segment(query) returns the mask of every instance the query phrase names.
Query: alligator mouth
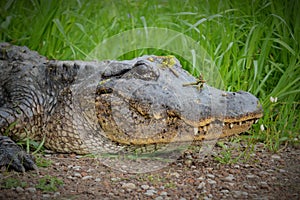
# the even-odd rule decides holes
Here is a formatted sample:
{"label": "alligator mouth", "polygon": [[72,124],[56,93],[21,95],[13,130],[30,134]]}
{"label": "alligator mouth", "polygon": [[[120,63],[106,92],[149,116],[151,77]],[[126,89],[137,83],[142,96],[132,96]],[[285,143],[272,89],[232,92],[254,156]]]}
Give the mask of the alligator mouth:
{"label": "alligator mouth", "polygon": [[[104,96],[111,95],[106,93],[96,98],[96,106],[98,113],[98,120],[105,133],[105,137],[121,145],[133,145],[137,146],[186,142],[200,141],[206,139],[211,140],[230,136],[241,133],[246,131],[263,116],[261,106],[255,98],[253,101],[249,101],[251,105],[251,109],[245,109],[243,112],[239,111],[237,115],[237,110],[230,109],[227,116],[221,117],[211,117],[211,111],[206,113],[206,118],[199,115],[186,115],[177,110],[168,110],[160,115],[149,114],[148,110],[136,103],[131,102],[122,97],[124,102],[120,101],[118,109],[112,110],[111,101]],[[127,105],[128,109],[123,113],[121,112],[127,107],[122,105]],[[125,112],[127,117],[123,117]],[[153,127],[157,127],[157,129],[153,129]]]}
{"label": "alligator mouth", "polygon": [[238,121],[231,121],[233,120],[222,122],[213,122],[207,125],[203,126],[200,126],[194,130],[194,140],[201,141],[199,140],[210,139],[210,140],[215,139],[222,138],[230,136],[244,132],[246,132],[252,125],[253,124],[257,123],[260,117],[258,114],[257,118],[246,119]]}
{"label": "alligator mouth", "polygon": [[170,151],[182,148],[182,146],[185,146],[193,144],[202,144],[198,142],[206,140],[215,140],[235,135],[248,130],[253,124],[257,123],[261,115],[257,115],[257,118],[253,118],[244,120],[236,121],[232,121],[223,122],[216,120],[211,123],[204,126],[199,126],[198,128],[194,128],[194,134],[181,134],[179,133],[173,137],[171,141],[161,141],[157,139],[155,140],[144,142],[138,141],[129,143],[125,142],[116,141],[112,140],[112,144],[113,143],[118,146],[122,146],[122,152],[126,152],[128,153],[132,152],[139,153],[146,153],[160,152],[168,149]]}
{"label": "alligator mouth", "polygon": [[[253,124],[258,122],[259,118],[261,118],[263,114],[259,112],[255,113],[251,113],[250,115],[245,115],[238,118],[226,118],[222,120],[211,118],[204,120],[200,122],[189,121],[178,116],[169,116],[166,118],[160,118],[155,120],[160,121],[166,120],[168,125],[167,129],[162,129],[154,134],[152,135],[145,135],[137,133],[138,131],[134,133],[124,132],[117,128],[117,124],[111,124],[112,120],[108,120],[102,128],[104,128],[106,133],[106,137],[110,138],[114,142],[120,145],[132,145],[138,147],[145,147],[149,145],[156,145],[174,143],[191,143],[195,141],[212,140],[226,137],[238,134],[247,131]],[[111,110],[107,109],[105,113],[109,115],[106,116],[111,116]],[[103,126],[103,121],[99,120],[99,121]],[[149,120],[154,123],[155,119]]]}

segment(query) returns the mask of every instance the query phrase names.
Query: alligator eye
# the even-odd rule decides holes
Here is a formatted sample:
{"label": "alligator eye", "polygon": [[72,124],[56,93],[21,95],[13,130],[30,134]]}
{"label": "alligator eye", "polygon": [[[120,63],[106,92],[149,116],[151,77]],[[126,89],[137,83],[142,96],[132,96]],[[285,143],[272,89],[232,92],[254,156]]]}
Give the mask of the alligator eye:
{"label": "alligator eye", "polygon": [[136,64],[133,69],[137,74],[142,75],[146,74],[151,71],[151,69],[148,65],[147,67],[147,64],[143,62],[140,62],[136,63]]}
{"label": "alligator eye", "polygon": [[144,61],[138,61],[133,67],[128,74],[129,77],[133,77],[138,79],[147,80],[157,80],[157,79],[159,76],[158,72],[154,70],[154,69],[151,65],[151,64]]}

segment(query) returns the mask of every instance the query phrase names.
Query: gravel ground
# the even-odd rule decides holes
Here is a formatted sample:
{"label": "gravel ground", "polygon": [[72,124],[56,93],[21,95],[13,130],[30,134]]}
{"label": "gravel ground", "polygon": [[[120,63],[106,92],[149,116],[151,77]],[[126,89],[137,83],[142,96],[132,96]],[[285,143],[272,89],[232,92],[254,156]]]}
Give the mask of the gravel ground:
{"label": "gravel ground", "polygon": [[[258,143],[254,146],[255,150],[251,152],[247,161],[241,159],[237,162],[223,164],[216,160],[216,155],[225,159],[224,148],[218,146],[213,149],[214,153],[209,155],[204,158],[200,158],[198,153],[195,149],[188,150],[179,158],[165,167],[155,171],[144,173],[127,173],[116,170],[104,165],[96,158],[83,157],[70,154],[47,154],[42,156],[47,160],[51,160],[52,164],[45,168],[41,168],[39,173],[32,171],[22,174],[2,168],[0,176],[1,187],[0,192],[0,199],[91,199],[154,199],[158,200],[163,199],[219,199],[300,199],[300,149],[295,147],[288,146],[278,153],[274,154],[266,150],[263,144]],[[63,180],[63,185],[56,184],[58,187],[56,191],[48,192],[38,186],[41,179],[49,176]],[[237,157],[245,146],[242,142],[237,145],[226,140],[223,142],[230,150],[230,159]],[[18,180],[18,184],[12,186],[8,184],[9,180]],[[50,180],[44,184],[51,185]]]}

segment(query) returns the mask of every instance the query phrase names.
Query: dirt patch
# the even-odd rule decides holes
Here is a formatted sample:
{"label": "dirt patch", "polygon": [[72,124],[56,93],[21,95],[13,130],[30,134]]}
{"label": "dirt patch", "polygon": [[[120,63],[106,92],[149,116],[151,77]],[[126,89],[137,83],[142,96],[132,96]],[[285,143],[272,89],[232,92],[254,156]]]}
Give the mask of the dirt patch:
{"label": "dirt patch", "polygon": [[[43,155],[46,160],[51,160],[52,164],[46,168],[40,168],[40,175],[33,171],[27,172],[24,174],[2,169],[0,176],[1,184],[0,199],[101,199],[182,199],[296,199],[300,199],[300,148],[287,147],[279,153],[275,154],[271,153],[265,149],[263,144],[257,144],[252,148],[256,148],[248,156],[247,160],[241,158],[238,162],[228,161],[233,163],[222,164],[221,162],[226,161],[226,150],[224,154],[224,148],[218,147],[213,148],[215,153],[204,158],[200,158],[196,150],[188,151],[178,160],[159,170],[146,173],[135,174],[131,173],[124,173],[108,167],[100,163],[98,159],[93,158],[81,157],[74,155],[53,154]],[[239,150],[235,151],[231,148],[229,160],[241,154]],[[46,191],[45,187],[52,185],[58,188],[53,191]],[[226,141],[222,144],[232,147],[241,148],[242,143],[237,147]],[[9,180],[18,180],[18,183],[9,183]],[[59,180],[64,181],[61,186]],[[47,181],[42,184],[41,180]],[[39,186],[44,183],[44,187]],[[218,156],[219,161],[215,160]]]}

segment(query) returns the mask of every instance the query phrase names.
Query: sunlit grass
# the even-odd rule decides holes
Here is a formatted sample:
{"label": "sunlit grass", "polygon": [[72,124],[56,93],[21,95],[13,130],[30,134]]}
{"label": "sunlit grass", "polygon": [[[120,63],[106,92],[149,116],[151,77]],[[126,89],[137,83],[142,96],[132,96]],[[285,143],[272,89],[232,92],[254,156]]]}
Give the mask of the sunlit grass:
{"label": "sunlit grass", "polygon": [[[1,8],[0,40],[19,45],[25,45],[52,59],[85,59],[89,52],[104,39],[126,30],[136,28],[159,27],[180,31],[198,41],[211,57],[219,70],[227,90],[231,91],[244,90],[252,93],[260,98],[263,106],[265,115],[261,121],[252,129],[253,137],[266,143],[269,148],[275,151],[279,149],[281,144],[285,142],[298,142],[300,129],[299,115],[300,105],[300,58],[299,54],[300,22],[299,1],[277,1],[273,0],[255,1],[178,1],[174,0],[135,1],[87,1],[82,0],[74,1],[17,1],[0,1]],[[166,54],[163,50],[151,49],[141,49],[124,55],[119,59],[128,59],[145,54]],[[191,63],[183,62],[184,67],[192,72]],[[277,102],[271,102],[269,97],[278,97]],[[264,125],[264,132],[259,128]]]}

